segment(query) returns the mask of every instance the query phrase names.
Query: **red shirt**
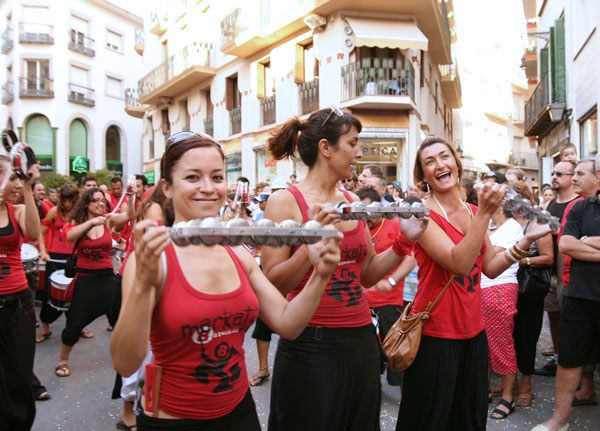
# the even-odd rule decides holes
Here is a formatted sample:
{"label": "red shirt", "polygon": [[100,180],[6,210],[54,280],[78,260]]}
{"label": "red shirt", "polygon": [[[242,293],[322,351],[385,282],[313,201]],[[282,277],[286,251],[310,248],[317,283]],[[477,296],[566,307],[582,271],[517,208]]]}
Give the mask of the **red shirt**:
{"label": "red shirt", "polygon": [[[360,284],[361,265],[367,254],[368,249],[366,237],[366,225],[365,221],[359,221],[354,229],[343,232],[344,238],[340,244],[341,260],[338,266],[334,271],[322,297],[318,307],[308,326],[339,327],[356,327],[363,326],[373,323],[367,301],[363,294],[363,290]],[[287,189],[295,196],[302,213],[304,222],[308,221],[308,206],[297,186],[291,186]],[[288,302],[298,295],[312,274],[312,267],[296,288],[287,295]],[[347,192],[343,192],[351,203],[352,199]]]}
{"label": "red shirt", "polygon": [[[430,314],[430,318],[423,326],[423,334],[429,336],[450,339],[466,339],[476,337],[484,328],[481,307],[481,295],[480,286],[482,267],[485,250],[485,241],[469,277],[455,277],[442,297]],[[413,308],[414,313],[422,311],[426,308],[428,303],[434,301],[452,275],[451,273],[433,261],[417,242],[414,249],[419,268],[418,272],[419,288],[415,297]],[[453,242],[457,244],[464,238],[463,234],[444,218],[432,210],[431,215],[431,220],[439,225]],[[478,207],[471,205],[472,210],[475,214]]]}
{"label": "red shirt", "polygon": [[[567,220],[567,216],[570,211],[575,204],[579,201],[585,199],[583,196],[579,196],[579,197],[571,201],[565,209],[561,223],[561,228],[558,235],[557,239],[557,243],[559,242],[561,237]],[[561,281],[566,288],[570,280],[570,276],[571,258],[569,255],[565,255],[564,264],[564,271],[562,276]]]}
{"label": "red shirt", "polygon": [[225,247],[235,264],[241,285],[232,292],[215,295],[199,292],[189,284],[179,264],[173,244],[166,248],[167,266],[168,270],[164,289],[152,317],[150,339],[156,365],[162,366],[162,374],[159,399],[159,409],[179,418],[201,419],[214,419],[228,414],[241,402],[249,388],[243,344],[245,333],[259,315],[258,301],[248,280],[244,266],[234,251]]}
{"label": "red shirt", "polygon": [[21,246],[23,242],[23,235],[15,215],[15,209],[12,204],[6,203],[8,218],[8,225],[0,229],[0,295],[6,295],[15,293],[23,290],[28,287],[21,258]]}
{"label": "red shirt", "polygon": [[[375,251],[378,255],[390,248],[398,235],[402,235],[400,226],[400,222],[398,218],[389,219],[385,219],[377,226],[370,230]],[[392,291],[387,293],[381,292],[374,287],[366,289],[363,286],[363,293],[367,299],[369,307],[373,308],[388,305],[402,305],[404,301],[403,299],[404,279],[397,281],[397,284]],[[384,278],[387,278],[398,268],[396,267]]]}
{"label": "red shirt", "polygon": [[[93,240],[87,237],[87,233],[85,236],[79,243],[77,250],[78,255],[77,268],[84,269],[100,270],[101,269],[113,268],[111,257],[112,245],[112,238],[106,225],[104,225],[104,231],[101,237]],[[75,225],[69,223],[63,228],[65,239],[67,234]]]}
{"label": "red shirt", "polygon": [[51,237],[52,239],[48,251],[49,253],[72,254],[72,246],[68,244],[66,238],[63,234],[63,229],[67,223],[63,220],[60,214],[60,210],[57,209],[56,216],[54,220],[49,225],[44,220],[43,223],[44,225],[48,225],[51,230]]}

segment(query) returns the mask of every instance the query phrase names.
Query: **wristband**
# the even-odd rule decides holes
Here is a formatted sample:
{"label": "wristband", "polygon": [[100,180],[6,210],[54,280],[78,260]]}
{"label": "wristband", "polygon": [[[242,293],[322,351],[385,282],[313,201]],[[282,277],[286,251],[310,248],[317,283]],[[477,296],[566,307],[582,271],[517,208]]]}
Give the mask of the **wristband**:
{"label": "wristband", "polygon": [[392,279],[394,278],[392,277],[391,276],[387,278],[388,283],[393,287],[396,287],[397,283],[396,280]]}
{"label": "wristband", "polygon": [[509,249],[506,249],[504,253],[506,258],[510,261],[509,262],[515,263],[519,260],[515,258],[514,258],[510,252],[509,253]]}
{"label": "wristband", "polygon": [[526,250],[521,249],[518,245],[518,241],[517,241],[514,246],[516,251],[520,254],[522,254],[529,255],[529,254],[531,251],[531,249],[529,248]]}
{"label": "wristband", "polygon": [[529,257],[527,257],[526,260],[527,266],[531,266],[531,262]]}
{"label": "wristband", "polygon": [[414,242],[410,242],[403,234],[398,234],[395,240],[392,245],[393,251],[399,256],[409,256],[411,253],[415,244]]}

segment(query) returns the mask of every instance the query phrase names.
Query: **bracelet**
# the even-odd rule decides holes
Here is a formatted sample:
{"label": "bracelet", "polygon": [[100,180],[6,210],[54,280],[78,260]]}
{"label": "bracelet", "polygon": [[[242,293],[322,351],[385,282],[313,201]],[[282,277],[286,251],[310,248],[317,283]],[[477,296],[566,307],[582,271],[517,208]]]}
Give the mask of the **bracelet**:
{"label": "bracelet", "polygon": [[529,254],[531,251],[531,249],[529,248],[526,250],[521,249],[518,245],[518,241],[517,241],[514,246],[516,251],[520,254],[524,254],[529,255]]}
{"label": "bracelet", "polygon": [[395,241],[393,242],[392,247],[393,251],[399,256],[409,256],[411,253],[415,244],[411,242],[402,234],[398,234]]}
{"label": "bracelet", "polygon": [[526,260],[527,266],[531,266],[531,262],[529,257],[527,257]]}
{"label": "bracelet", "polygon": [[514,258],[510,252],[509,253],[509,249],[506,249],[504,253],[506,258],[510,261],[509,262],[515,263],[519,260],[515,258]]}
{"label": "bracelet", "polygon": [[529,253],[529,252],[519,251],[518,252],[515,244],[514,246],[509,249],[512,256],[518,260],[524,259],[524,258],[528,257]]}

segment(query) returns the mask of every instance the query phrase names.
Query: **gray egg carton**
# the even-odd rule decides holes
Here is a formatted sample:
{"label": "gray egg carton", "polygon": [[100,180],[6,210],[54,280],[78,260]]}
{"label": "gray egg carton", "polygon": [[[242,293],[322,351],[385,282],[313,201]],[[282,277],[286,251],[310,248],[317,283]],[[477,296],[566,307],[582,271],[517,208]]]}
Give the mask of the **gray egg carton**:
{"label": "gray egg carton", "polygon": [[347,202],[340,202],[334,205],[343,220],[364,220],[367,216],[373,218],[384,218],[391,219],[396,217],[400,217],[404,219],[408,219],[412,217],[422,218],[429,215],[430,209],[421,203],[417,202],[410,204],[406,202],[394,202],[387,206],[383,206],[380,202],[374,202],[368,205],[361,202],[345,203]]}

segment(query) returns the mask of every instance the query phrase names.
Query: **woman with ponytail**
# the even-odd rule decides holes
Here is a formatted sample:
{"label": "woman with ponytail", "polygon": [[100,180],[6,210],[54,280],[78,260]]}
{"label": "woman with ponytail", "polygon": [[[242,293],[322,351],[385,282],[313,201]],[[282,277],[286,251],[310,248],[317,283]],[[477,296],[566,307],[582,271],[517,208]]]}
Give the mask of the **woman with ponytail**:
{"label": "woman with ponytail", "polygon": [[[362,125],[355,116],[333,110],[316,111],[305,121],[291,119],[268,141],[269,150],[276,160],[294,157],[297,151],[309,169],[306,179],[272,195],[267,203],[265,217],[276,222],[291,219],[301,223],[313,219],[324,225],[332,223],[345,235],[340,245],[341,261],[331,277],[317,309],[307,328],[295,340],[280,338],[274,365],[269,422],[269,430],[358,430],[380,430],[379,420],[381,385],[380,380],[383,358],[366,299],[362,294],[361,285],[369,287],[374,285],[411,252],[411,241],[415,241],[426,227],[427,219],[403,220],[403,235],[399,236],[391,249],[376,256],[365,221],[341,221],[334,207],[325,205],[343,201],[348,203],[359,200],[354,194],[335,187],[339,180],[352,177],[354,166],[363,155],[357,141]],[[276,287],[290,300],[300,293],[312,271],[305,245],[299,247],[263,248],[262,257],[263,271]]]}

